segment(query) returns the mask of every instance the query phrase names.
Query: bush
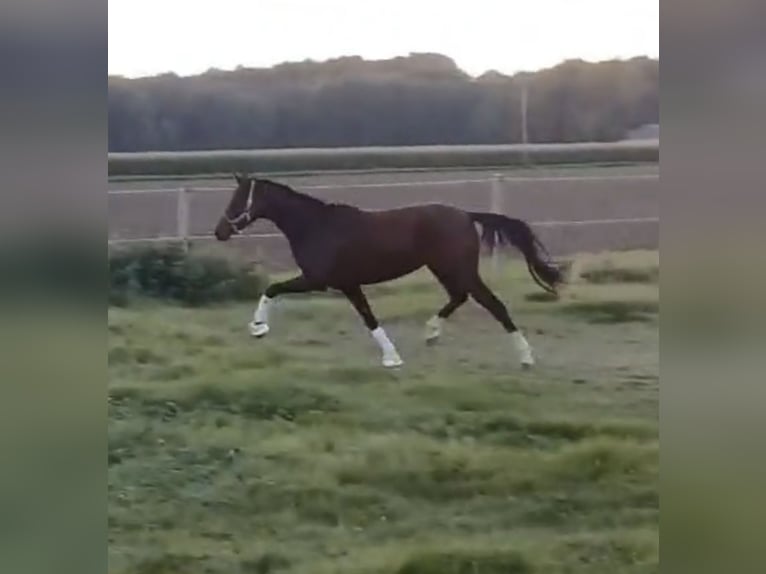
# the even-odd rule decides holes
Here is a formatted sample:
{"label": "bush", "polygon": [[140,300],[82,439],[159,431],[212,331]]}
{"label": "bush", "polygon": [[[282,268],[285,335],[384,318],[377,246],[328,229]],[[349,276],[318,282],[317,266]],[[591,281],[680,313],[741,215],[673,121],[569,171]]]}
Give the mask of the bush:
{"label": "bush", "polygon": [[188,252],[178,245],[146,246],[120,250],[109,254],[109,302],[114,305],[127,305],[134,297],[147,297],[174,301],[193,306],[228,300],[253,300],[259,297],[265,287],[265,279],[248,264],[212,255],[204,255]]}

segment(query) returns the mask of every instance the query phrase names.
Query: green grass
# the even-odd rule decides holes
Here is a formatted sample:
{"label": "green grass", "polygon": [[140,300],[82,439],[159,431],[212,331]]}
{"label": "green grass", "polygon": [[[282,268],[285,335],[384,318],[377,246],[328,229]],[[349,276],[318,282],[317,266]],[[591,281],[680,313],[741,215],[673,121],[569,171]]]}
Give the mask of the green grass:
{"label": "green grass", "polygon": [[[525,299],[537,289],[520,266],[513,265],[485,278],[506,302],[538,353],[539,366],[522,372],[500,327],[471,301],[447,323],[441,344],[429,348],[422,340],[423,322],[445,299],[426,273],[369,290],[371,303],[405,358],[405,368],[391,373],[378,366],[378,351],[347,302],[331,296],[287,298],[275,309],[270,337],[255,342],[245,330],[253,308],[238,303],[195,310],[149,302],[109,310],[109,487],[110,573],[177,574],[182,572],[356,574],[643,573],[658,572],[658,289],[656,283],[574,281],[555,302]],[[657,254],[610,255],[623,268],[644,268]],[[613,310],[622,306],[642,315],[638,321]]]}

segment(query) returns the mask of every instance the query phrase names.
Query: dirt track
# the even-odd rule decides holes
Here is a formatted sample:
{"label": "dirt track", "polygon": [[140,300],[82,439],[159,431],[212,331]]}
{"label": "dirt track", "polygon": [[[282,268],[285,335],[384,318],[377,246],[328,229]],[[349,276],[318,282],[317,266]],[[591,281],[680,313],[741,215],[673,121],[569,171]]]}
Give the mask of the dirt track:
{"label": "dirt track", "polygon": [[[506,172],[499,211],[530,221],[553,254],[657,247],[659,238],[658,221],[611,222],[607,220],[654,219],[659,217],[659,179],[657,166],[631,167],[614,168],[584,168]],[[489,180],[495,172],[467,171],[283,177],[279,179],[295,188],[329,200],[354,204],[364,208],[377,209],[428,202],[443,202],[476,211],[491,210],[492,184]],[[176,235],[176,193],[109,195],[109,239],[126,239]],[[190,198],[190,234],[209,235],[230,196],[228,191],[194,191]],[[255,239],[242,238],[233,243],[254,259],[263,260],[273,270],[288,267],[293,263],[286,244],[281,236]],[[110,192],[129,189],[190,188],[231,188],[231,180],[207,181],[120,182],[110,183]],[[257,223],[250,233],[277,233],[268,223]],[[449,184],[448,180],[471,180],[465,183]],[[413,186],[396,186],[405,182],[421,182]],[[324,188],[335,185],[344,186],[340,189]],[[422,184],[429,181],[446,183]]]}

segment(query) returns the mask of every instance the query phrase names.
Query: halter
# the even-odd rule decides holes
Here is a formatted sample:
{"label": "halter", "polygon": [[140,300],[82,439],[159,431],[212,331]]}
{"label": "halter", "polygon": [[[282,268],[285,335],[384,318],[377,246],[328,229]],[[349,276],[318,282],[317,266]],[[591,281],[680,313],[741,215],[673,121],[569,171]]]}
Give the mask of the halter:
{"label": "halter", "polygon": [[[252,207],[255,184],[255,180],[251,180],[250,188],[244,210],[240,214],[233,218],[228,217],[228,215],[225,216],[226,220],[230,225],[235,234],[239,234],[252,220],[252,215],[250,211]],[[240,227],[238,227],[238,223],[244,218],[246,223]]]}

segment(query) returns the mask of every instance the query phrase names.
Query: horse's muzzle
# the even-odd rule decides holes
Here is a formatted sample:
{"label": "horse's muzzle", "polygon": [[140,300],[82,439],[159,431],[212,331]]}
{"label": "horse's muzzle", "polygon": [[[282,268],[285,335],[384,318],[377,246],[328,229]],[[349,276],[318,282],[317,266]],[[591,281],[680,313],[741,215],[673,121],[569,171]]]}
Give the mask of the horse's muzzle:
{"label": "horse's muzzle", "polygon": [[218,224],[214,230],[214,234],[217,240],[221,241],[225,241],[231,238],[232,233],[232,229],[230,225],[226,220],[222,219]]}

